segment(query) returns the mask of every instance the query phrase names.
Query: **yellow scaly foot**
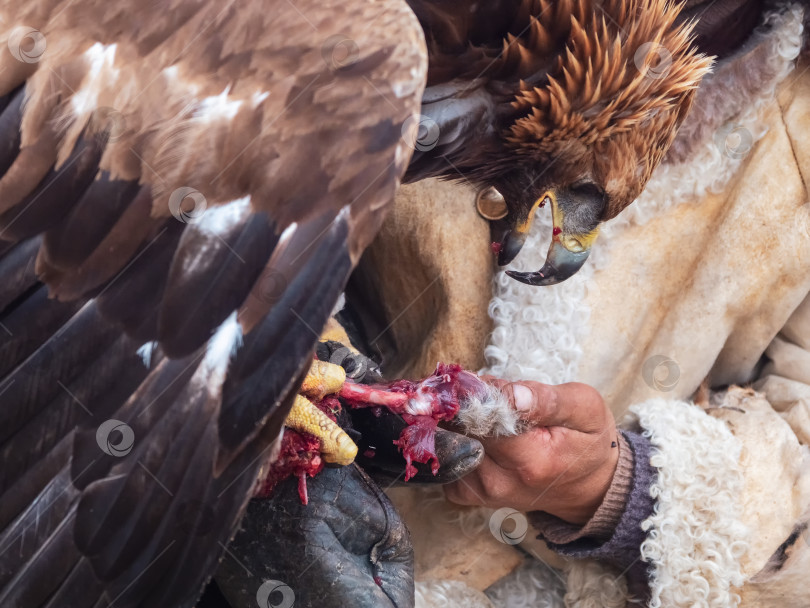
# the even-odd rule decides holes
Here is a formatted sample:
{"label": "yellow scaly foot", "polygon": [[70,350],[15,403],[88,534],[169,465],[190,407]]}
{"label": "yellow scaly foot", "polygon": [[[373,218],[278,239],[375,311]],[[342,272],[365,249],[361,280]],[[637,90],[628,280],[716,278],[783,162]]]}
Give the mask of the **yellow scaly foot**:
{"label": "yellow scaly foot", "polygon": [[340,366],[324,361],[315,360],[303,382],[300,392],[308,397],[318,400],[322,398],[326,395],[337,393],[342,388],[346,378],[345,370]]}
{"label": "yellow scaly foot", "polygon": [[333,421],[304,396],[298,394],[285,422],[286,426],[297,431],[306,432],[318,438],[321,443],[321,456],[325,462],[346,466],[353,462],[358,450],[357,446],[347,434]]}

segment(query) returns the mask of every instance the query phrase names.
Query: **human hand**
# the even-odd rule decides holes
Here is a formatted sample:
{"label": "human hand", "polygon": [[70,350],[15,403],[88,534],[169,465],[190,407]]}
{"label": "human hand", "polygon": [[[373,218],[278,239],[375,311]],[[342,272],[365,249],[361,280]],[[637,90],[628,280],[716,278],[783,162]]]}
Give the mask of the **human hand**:
{"label": "human hand", "polygon": [[450,501],[464,505],[481,505],[495,508],[507,506],[523,511],[540,510],[574,524],[584,524],[591,518],[602,502],[611,484],[618,461],[618,432],[612,415],[600,394],[592,387],[577,382],[554,386],[529,381],[511,383],[493,378],[484,378],[487,382],[499,388],[530,427],[518,436],[481,438],[485,451],[484,461],[477,469],[457,482],[445,486],[445,494]]}

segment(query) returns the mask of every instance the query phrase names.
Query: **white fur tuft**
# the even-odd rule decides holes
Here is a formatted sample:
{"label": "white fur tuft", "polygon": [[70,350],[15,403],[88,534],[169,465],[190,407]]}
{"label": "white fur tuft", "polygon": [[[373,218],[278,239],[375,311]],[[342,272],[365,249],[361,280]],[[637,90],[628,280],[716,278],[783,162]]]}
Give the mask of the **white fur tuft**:
{"label": "white fur tuft", "polygon": [[97,108],[99,90],[103,89],[102,80],[115,82],[118,77],[119,71],[113,68],[117,48],[117,44],[105,45],[95,42],[84,54],[84,58],[89,64],[86,77],[81,87],[71,98],[71,106],[75,115],[79,117],[87,116]]}
{"label": "white fur tuft", "polygon": [[194,118],[200,121],[214,123],[223,120],[231,120],[235,117],[242,105],[242,100],[236,99],[229,99],[230,86],[227,86],[220,95],[206,97],[201,100],[194,112]]}
{"label": "white fur tuft", "polygon": [[213,235],[224,236],[246,217],[251,213],[250,196],[246,196],[221,205],[207,207],[205,211],[195,223],[199,229]]}
{"label": "white fur tuft", "polygon": [[496,388],[488,385],[486,394],[481,397],[473,397],[465,400],[460,409],[457,420],[461,425],[467,434],[484,437],[491,436],[518,435],[521,431],[521,422],[517,412],[511,405],[507,398]]}
{"label": "white fur tuft", "polygon": [[344,309],[346,302],[345,293],[342,292],[338,298],[336,303],[331,312],[331,316],[335,316]]}

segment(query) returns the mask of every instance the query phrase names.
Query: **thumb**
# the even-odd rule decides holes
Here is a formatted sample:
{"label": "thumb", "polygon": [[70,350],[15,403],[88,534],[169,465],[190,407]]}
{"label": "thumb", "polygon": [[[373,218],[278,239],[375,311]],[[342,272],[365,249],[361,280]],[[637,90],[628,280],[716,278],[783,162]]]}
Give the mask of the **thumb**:
{"label": "thumb", "polygon": [[594,432],[603,429],[608,411],[600,394],[590,386],[578,383],[570,383],[556,386],[530,381],[521,382],[502,382],[494,383],[521,415],[523,419],[539,426],[560,426],[586,432]]}

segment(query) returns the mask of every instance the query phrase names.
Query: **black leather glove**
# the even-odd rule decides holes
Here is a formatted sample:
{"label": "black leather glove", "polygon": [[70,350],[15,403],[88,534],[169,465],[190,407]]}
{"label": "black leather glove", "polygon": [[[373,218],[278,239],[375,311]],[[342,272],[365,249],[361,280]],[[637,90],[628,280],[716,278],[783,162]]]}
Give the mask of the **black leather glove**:
{"label": "black leather glove", "polygon": [[[259,606],[293,608],[289,600],[294,598],[295,608],[411,608],[414,603],[413,570],[413,551],[407,530],[387,497],[356,464],[333,469],[325,469],[309,482],[309,505],[303,505],[298,495],[296,478],[289,478],[278,486],[272,499],[251,501],[241,529],[231,543],[215,578],[220,589],[233,608],[256,608],[258,599]],[[262,593],[275,588],[268,600]]]}

